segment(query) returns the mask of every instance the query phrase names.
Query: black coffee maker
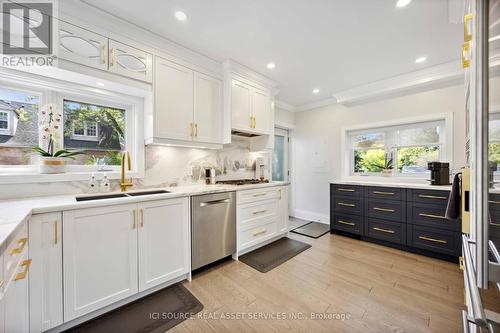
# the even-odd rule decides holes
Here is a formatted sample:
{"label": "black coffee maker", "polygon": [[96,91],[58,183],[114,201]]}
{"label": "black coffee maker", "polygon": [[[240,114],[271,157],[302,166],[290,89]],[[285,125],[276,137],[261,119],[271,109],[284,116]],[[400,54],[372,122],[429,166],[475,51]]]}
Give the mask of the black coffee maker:
{"label": "black coffee maker", "polygon": [[431,172],[431,185],[450,185],[450,176],[449,163],[445,162],[428,162],[428,168]]}

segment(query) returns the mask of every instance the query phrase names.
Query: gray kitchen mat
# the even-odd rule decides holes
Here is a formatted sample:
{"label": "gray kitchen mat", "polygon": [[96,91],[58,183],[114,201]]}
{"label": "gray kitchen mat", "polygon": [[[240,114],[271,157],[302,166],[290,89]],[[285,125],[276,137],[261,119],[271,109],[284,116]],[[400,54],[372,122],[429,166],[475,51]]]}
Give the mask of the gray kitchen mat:
{"label": "gray kitchen mat", "polygon": [[309,237],[317,239],[330,231],[330,227],[328,224],[324,224],[315,222],[310,222],[310,223],[294,229],[291,232]]}
{"label": "gray kitchen mat", "polygon": [[135,301],[71,329],[65,332],[92,333],[107,333],[111,332],[130,333],[162,333],[172,328],[202,310],[203,306],[185,287],[180,284],[176,284]]}
{"label": "gray kitchen mat", "polygon": [[246,264],[263,273],[265,273],[269,271],[304,251],[311,247],[311,245],[285,237],[239,257],[239,260]]}

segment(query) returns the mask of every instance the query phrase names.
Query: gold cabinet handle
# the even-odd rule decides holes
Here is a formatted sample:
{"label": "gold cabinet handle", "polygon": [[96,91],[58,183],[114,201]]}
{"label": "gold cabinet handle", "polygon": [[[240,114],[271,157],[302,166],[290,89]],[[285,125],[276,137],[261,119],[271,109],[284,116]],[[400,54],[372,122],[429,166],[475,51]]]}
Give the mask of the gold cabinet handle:
{"label": "gold cabinet handle", "polygon": [[437,239],[425,236],[420,236],[417,238],[424,240],[433,242],[442,244],[446,244],[448,242],[445,240]]}
{"label": "gold cabinet handle", "polygon": [[341,220],[338,220],[337,223],[338,223],[351,226],[355,226],[355,223],[345,221]]}
{"label": "gold cabinet handle", "polygon": [[490,222],[490,225],[497,226],[495,227],[500,227],[500,224],[496,223]]}
{"label": "gold cabinet handle", "polygon": [[386,195],[395,195],[395,193],[393,192],[389,192],[377,191],[373,191],[373,194]]}
{"label": "gold cabinet handle", "polygon": [[488,203],[493,204],[500,204],[500,201],[488,201]]}
{"label": "gold cabinet handle", "polygon": [[11,253],[11,256],[22,253],[23,250],[27,243],[28,239],[29,238],[22,238],[18,240],[18,247],[11,250],[10,255]]}
{"label": "gold cabinet handle", "polygon": [[262,214],[268,211],[266,210],[262,210],[258,211],[254,211],[253,214],[254,215]]}
{"label": "gold cabinet handle", "polygon": [[419,216],[424,217],[440,219],[448,219],[444,216],[437,215],[431,214],[423,213],[419,213]]}
{"label": "gold cabinet handle", "polygon": [[395,210],[394,209],[390,209],[384,208],[375,207],[372,209],[376,211],[387,212],[395,212]]}
{"label": "gold cabinet handle", "polygon": [[106,46],[104,45],[103,44],[101,48],[100,59],[102,64],[105,64],[106,62],[106,54],[105,56]]}
{"label": "gold cabinet handle", "polygon": [[198,135],[198,125],[196,122],[194,125],[195,128],[195,132],[194,136],[197,137]]}
{"label": "gold cabinet handle", "polygon": [[58,220],[55,220],[54,223],[54,245],[57,245],[58,243]]}
{"label": "gold cabinet handle", "polygon": [[113,67],[115,64],[116,59],[115,54],[115,48],[112,48],[110,51],[111,55],[110,60],[110,67]]}
{"label": "gold cabinet handle", "polygon": [[253,116],[250,116],[249,120],[250,118],[250,128],[253,128]]}
{"label": "gold cabinet handle", "polygon": [[253,195],[253,197],[257,197],[264,196],[268,193],[263,192],[265,193],[258,193]]}
{"label": "gold cabinet handle", "polygon": [[141,222],[140,227],[142,228],[144,225],[144,211],[141,207],[140,212],[141,218]]}
{"label": "gold cabinet handle", "polygon": [[135,208],[132,212],[133,221],[132,228],[133,229],[137,228],[136,227],[136,212]]}
{"label": "gold cabinet handle", "polygon": [[253,128],[256,128],[256,118],[254,115],[253,119],[254,121]]}
{"label": "gold cabinet handle", "polygon": [[23,272],[18,273],[15,277],[14,280],[15,281],[21,280],[25,278],[28,273],[30,266],[32,262],[32,259],[27,259],[22,262],[20,266],[25,268],[24,269]]}
{"label": "gold cabinet handle", "polygon": [[443,200],[449,199],[447,197],[441,196],[425,195],[419,195],[419,198],[436,199]]}
{"label": "gold cabinet handle", "polygon": [[355,192],[355,189],[354,189],[339,188],[336,190],[343,192]]}
{"label": "gold cabinet handle", "polygon": [[255,236],[266,233],[267,231],[268,230],[264,228],[259,231],[257,231],[253,232],[253,236]]}
{"label": "gold cabinet handle", "polygon": [[464,42],[468,42],[472,40],[472,35],[469,31],[468,26],[470,22],[471,22],[473,18],[473,14],[471,13],[469,13],[464,15],[463,23],[464,31]]}
{"label": "gold cabinet handle", "polygon": [[385,233],[394,234],[395,232],[394,230],[390,230],[376,227],[371,228],[376,231],[384,232]]}
{"label": "gold cabinet handle", "polygon": [[340,205],[339,206],[351,207],[355,207],[356,206],[355,204],[351,204],[340,202],[336,204]]}
{"label": "gold cabinet handle", "polygon": [[0,288],[2,288],[4,286],[5,282],[5,280],[3,279],[1,280],[0,281]]}
{"label": "gold cabinet handle", "polygon": [[278,190],[279,196],[279,200],[283,199],[282,198],[282,190],[280,189]]}
{"label": "gold cabinet handle", "polygon": [[194,135],[194,130],[193,123],[191,123],[189,124],[190,132],[190,136],[193,137]]}
{"label": "gold cabinet handle", "polygon": [[462,65],[463,69],[470,67],[470,59],[467,58],[467,54],[470,50],[470,42],[464,42],[462,46]]}

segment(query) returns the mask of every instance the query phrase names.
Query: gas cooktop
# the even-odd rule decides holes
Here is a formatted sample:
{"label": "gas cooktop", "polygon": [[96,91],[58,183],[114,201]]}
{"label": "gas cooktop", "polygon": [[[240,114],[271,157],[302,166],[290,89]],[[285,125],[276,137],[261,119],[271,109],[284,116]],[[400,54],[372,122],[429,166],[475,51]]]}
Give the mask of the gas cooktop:
{"label": "gas cooktop", "polygon": [[258,184],[263,183],[269,183],[269,180],[265,180],[261,181],[260,179],[237,179],[235,180],[229,180],[221,181],[217,181],[216,184],[238,185]]}

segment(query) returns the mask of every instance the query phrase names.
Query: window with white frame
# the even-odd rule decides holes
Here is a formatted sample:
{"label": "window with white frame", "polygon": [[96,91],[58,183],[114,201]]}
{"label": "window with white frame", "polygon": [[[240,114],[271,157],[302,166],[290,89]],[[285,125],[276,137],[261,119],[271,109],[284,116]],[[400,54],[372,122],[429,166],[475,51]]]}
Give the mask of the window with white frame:
{"label": "window with white frame", "polygon": [[98,141],[98,126],[97,122],[93,121],[83,121],[82,123],[78,124],[72,124],[72,139],[76,140],[91,141]]}
{"label": "window with white frame", "polygon": [[375,175],[384,173],[396,176],[428,176],[427,163],[431,161],[439,161],[444,158],[445,140],[445,119],[437,121],[423,122],[351,131],[346,131],[350,164],[350,175],[371,174]]}
{"label": "window with white frame", "polygon": [[11,112],[5,111],[0,111],[0,130],[8,130],[9,128],[9,113]]}

